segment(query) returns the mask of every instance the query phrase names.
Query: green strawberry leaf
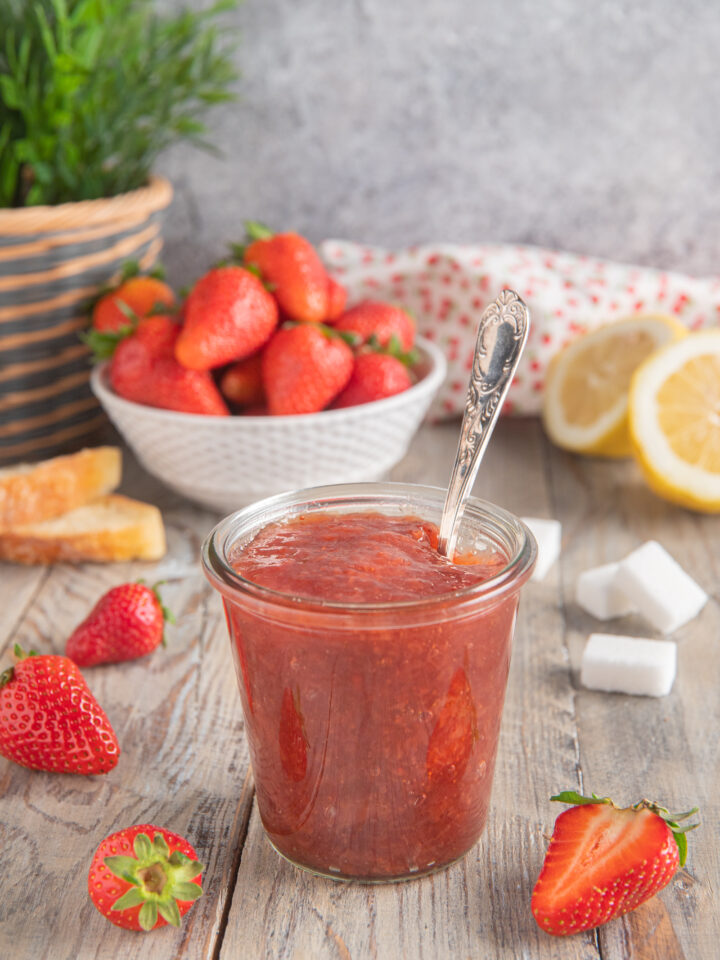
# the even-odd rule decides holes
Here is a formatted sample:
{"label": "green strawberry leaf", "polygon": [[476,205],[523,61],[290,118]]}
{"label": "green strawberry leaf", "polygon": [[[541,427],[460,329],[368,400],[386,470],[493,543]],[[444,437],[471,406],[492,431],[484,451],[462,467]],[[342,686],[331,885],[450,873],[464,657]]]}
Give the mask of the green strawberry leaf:
{"label": "green strawberry leaf", "polygon": [[160,833],[155,833],[153,841],[153,847],[155,852],[164,858],[168,858],[170,853],[169,848],[165,839]]}
{"label": "green strawberry leaf", "polygon": [[599,803],[612,804],[612,800],[607,797],[600,797],[593,793],[590,798],[582,795],[575,791],[565,791],[551,797],[550,800],[574,805],[594,804]]}
{"label": "green strawberry leaf", "polygon": [[146,901],[142,906],[139,913],[139,923],[143,930],[148,931],[154,928],[157,921],[158,909],[156,901]]}
{"label": "green strawberry leaf", "polygon": [[111,910],[121,911],[137,906],[146,902],[144,895],[136,888],[132,888],[127,891],[112,904]]}
{"label": "green strawberry leaf", "polygon": [[174,884],[172,890],[173,897],[183,901],[193,901],[199,898],[202,894],[202,888],[198,884],[190,882],[181,881]]}
{"label": "green strawberry leaf", "polygon": [[681,868],[685,864],[687,856],[687,840],[685,833],[672,831],[677,845],[679,856],[679,865]]}
{"label": "green strawberry leaf", "polygon": [[136,260],[128,260],[122,264],[120,279],[118,286],[128,280],[140,274],[140,263]]}
{"label": "green strawberry leaf", "polygon": [[111,873],[120,878],[135,884],[138,882],[135,878],[135,871],[138,865],[137,859],[129,856],[117,855],[115,856],[109,856],[104,858],[105,865]]}
{"label": "green strawberry leaf", "polygon": [[252,241],[269,239],[274,236],[273,231],[263,224],[256,221],[246,221],[245,226],[248,238]]}
{"label": "green strawberry leaf", "polygon": [[163,281],[166,279],[166,271],[164,265],[158,261],[152,268],[147,275],[152,278],[157,279]]}
{"label": "green strawberry leaf", "polygon": [[180,881],[190,881],[200,874],[204,868],[200,862],[191,860],[187,858],[187,863],[183,864],[174,871],[173,876]]}
{"label": "green strawberry leaf", "polygon": [[93,329],[79,334],[80,340],[91,349],[93,362],[101,362],[112,357],[119,342],[131,335],[135,331],[135,326],[128,324],[115,331],[100,331]]}
{"label": "green strawberry leaf", "polygon": [[134,842],[134,851],[138,860],[146,860],[152,855],[152,845],[149,838],[146,834],[142,833],[136,836]]}
{"label": "green strawberry leaf", "polygon": [[164,902],[160,900],[157,904],[157,908],[161,916],[170,924],[176,927],[180,927],[181,919],[179,909],[175,900],[176,899],[172,899]]}

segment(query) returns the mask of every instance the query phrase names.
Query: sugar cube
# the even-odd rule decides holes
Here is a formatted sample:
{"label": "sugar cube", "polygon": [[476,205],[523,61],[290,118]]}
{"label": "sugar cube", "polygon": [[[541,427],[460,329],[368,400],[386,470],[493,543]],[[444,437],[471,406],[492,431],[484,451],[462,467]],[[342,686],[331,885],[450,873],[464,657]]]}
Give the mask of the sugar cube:
{"label": "sugar cube", "polygon": [[676,675],[677,647],[673,641],[647,639],[615,635],[591,634],[582,655],[581,684],[590,689],[658,697],[667,695],[671,689]]}
{"label": "sugar cube", "polygon": [[628,598],[615,578],[619,563],[610,563],[582,571],[578,578],[576,586],[576,601],[585,610],[595,617],[603,620],[626,615],[634,611],[634,604]]}
{"label": "sugar cube", "polygon": [[561,524],[558,520],[523,517],[522,521],[527,525],[537,541],[538,553],[536,564],[531,579],[537,581],[544,579],[549,570],[559,557],[561,546]]}
{"label": "sugar cube", "polygon": [[657,541],[648,541],[630,554],[618,564],[615,580],[619,588],[635,605],[641,614],[658,630],[669,634],[686,623],[698,614],[707,600],[707,595],[702,589]]}

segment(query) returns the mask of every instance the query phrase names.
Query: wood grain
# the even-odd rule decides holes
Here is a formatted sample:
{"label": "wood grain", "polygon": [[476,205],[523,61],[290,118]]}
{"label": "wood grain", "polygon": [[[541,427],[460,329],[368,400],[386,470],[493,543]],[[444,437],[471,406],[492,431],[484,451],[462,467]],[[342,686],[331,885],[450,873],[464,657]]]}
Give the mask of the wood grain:
{"label": "wood grain", "polygon": [[[550,448],[537,421],[502,421],[481,469],[475,492],[522,515],[559,517],[564,527],[562,558],[544,581],[525,586],[517,627],[488,828],[477,847],[460,863],[433,877],[398,885],[374,886],[335,883],[313,877],[287,864],[269,847],[254,802],[239,704],[221,607],[198,571],[196,547],[215,519],[147,478],[128,455],[124,491],[162,505],[168,528],[170,555],[157,565],[125,565],[37,570],[0,565],[0,648],[7,651],[14,641],[55,650],[104,589],[132,576],[167,577],[166,598],[179,616],[178,627],[169,631],[169,648],[133,664],[87,670],[87,679],[117,729],[124,755],[108,777],[78,778],[31,773],[0,759],[0,839],[4,881],[0,909],[0,956],[23,960],[97,960],[153,957],[159,960],[327,960],[475,960],[715,960],[720,935],[716,893],[720,884],[717,740],[720,736],[718,574],[720,570],[720,518],[699,517],[666,505],[647,492],[631,464],[583,460]],[[630,802],[647,794],[679,810],[700,803],[703,826],[691,836],[688,864],[658,897],[599,931],[559,940],[539,932],[529,912],[530,895],[558,807],[547,800],[558,788],[582,786]],[[578,687],[579,658],[587,635],[597,629],[652,636],[637,616],[600,626],[573,602],[575,579],[583,568],[620,557],[651,536],[663,543],[713,597],[701,616],[678,632],[679,675],[670,697],[659,700],[593,693]],[[205,895],[192,909],[181,932],[166,929],[145,937],[122,932],[103,921],[86,898],[86,870],[97,843],[115,828],[149,819],[187,834],[206,864]],[[445,484],[454,454],[457,424],[422,428],[394,478]]]}
{"label": "wood grain", "polygon": [[[546,444],[546,457],[555,497],[556,516],[563,521],[565,535],[561,566],[567,640],[576,695],[580,756],[586,790],[610,796],[627,805],[647,796],[678,812],[699,805],[703,827],[689,835],[688,865],[651,906],[599,931],[603,960],[716,957],[720,938],[720,914],[711,894],[720,874],[720,852],[714,839],[718,834],[718,796],[720,789],[717,744],[720,722],[718,703],[720,613],[717,602],[720,565],[720,517],[703,517],[662,502],[646,489],[632,461],[608,462],[571,457]],[[638,616],[629,616],[603,625],[579,609],[573,600],[576,575],[585,568],[619,559],[648,539],[657,539],[712,597],[702,612],[671,639],[678,643],[678,675],[671,695],[661,699],[592,692],[578,687],[579,662],[586,638],[591,631],[614,632],[635,636],[660,637]],[[645,922],[650,910],[660,911],[663,903],[662,924]]]}
{"label": "wood grain", "polygon": [[197,560],[200,541],[216,518],[199,510],[172,508],[173,499],[155,485],[131,481],[122,488],[133,495],[170,504],[164,512],[172,556],[156,564],[124,564],[72,567],[57,565],[50,572],[24,571],[2,564],[1,596],[16,591],[18,604],[2,604],[5,648],[15,641],[43,652],[62,652],[66,636],[108,587],[143,575],[149,582],[168,576],[162,595],[177,617],[178,627],[168,627],[169,646],[140,661],[85,670],[86,679],[114,725],[123,751],[117,768],[105,777],[71,777],[28,771],[0,758],[0,839],[4,869],[3,896],[0,905],[0,955],[32,960],[73,960],[147,957],[148,942],[110,925],[97,912],[87,897],[87,872],[93,852],[104,836],[126,825],[147,822],[164,825],[191,838],[205,867],[204,894],[179,932],[169,928],[152,934],[153,958],[203,958],[211,956],[233,881],[252,797],[247,754],[233,668],[220,605],[201,574]]}

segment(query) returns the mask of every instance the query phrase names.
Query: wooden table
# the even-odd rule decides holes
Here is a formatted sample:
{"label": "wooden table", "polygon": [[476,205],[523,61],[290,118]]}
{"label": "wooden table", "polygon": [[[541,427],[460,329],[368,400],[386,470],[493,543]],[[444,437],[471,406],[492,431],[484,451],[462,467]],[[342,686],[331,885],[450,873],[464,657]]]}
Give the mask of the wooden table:
{"label": "wooden table", "polygon": [[[166,599],[179,618],[166,649],[136,663],[86,670],[87,680],[115,726],[123,751],[119,766],[107,776],[85,778],[27,771],[0,758],[0,846],[2,862],[0,957],[16,960],[89,960],[93,958],[173,960],[331,960],[443,960],[447,958],[590,960],[715,960],[720,954],[718,776],[720,628],[717,585],[720,566],[720,518],[704,518],[669,506],[648,493],[632,464],[574,458],[549,446],[536,420],[501,422],[475,491],[521,515],[559,518],[564,526],[562,559],[543,582],[530,583],[523,593],[496,770],[492,810],[485,836],[464,861],[429,879],[389,886],[350,885],[317,879],[291,867],[275,854],[264,837],[254,798],[239,700],[220,602],[198,570],[198,547],[216,518],[171,494],[126,458],[125,492],[160,504],[168,527],[170,556],[159,564],[24,569],[0,564],[0,635],[5,662],[13,643],[62,653],[67,635],[104,590],[129,578],[167,576]],[[628,803],[649,795],[680,811],[699,803],[704,825],[691,836],[689,861],[665,891],[633,913],[596,931],[556,940],[538,930],[529,911],[530,895],[558,807],[547,799],[560,788],[584,788]],[[619,557],[649,538],[658,538],[713,597],[700,616],[678,632],[679,670],[673,692],[664,699],[599,694],[578,687],[578,662],[586,636],[600,626],[572,602],[578,571]],[[120,931],[100,917],[86,895],[86,876],[92,853],[106,833],[142,821],[164,825],[189,837],[206,865],[203,895],[178,931],[168,927],[147,936]],[[394,478],[445,484],[454,452],[457,426],[423,427]],[[632,617],[610,624],[610,631],[648,636],[646,624]]]}

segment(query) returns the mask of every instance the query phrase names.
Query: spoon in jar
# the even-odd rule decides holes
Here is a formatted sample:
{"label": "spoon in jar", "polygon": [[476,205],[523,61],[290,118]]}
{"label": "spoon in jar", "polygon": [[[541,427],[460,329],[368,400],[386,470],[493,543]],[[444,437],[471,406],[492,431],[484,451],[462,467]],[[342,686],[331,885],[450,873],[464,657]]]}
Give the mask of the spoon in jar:
{"label": "spoon in jar", "polygon": [[518,294],[508,288],[482,312],[466,399],[457,452],[449,483],[439,529],[438,553],[451,559],[454,555],[461,519],[481,461],[521,356],[526,342],[530,321],[528,308]]}

